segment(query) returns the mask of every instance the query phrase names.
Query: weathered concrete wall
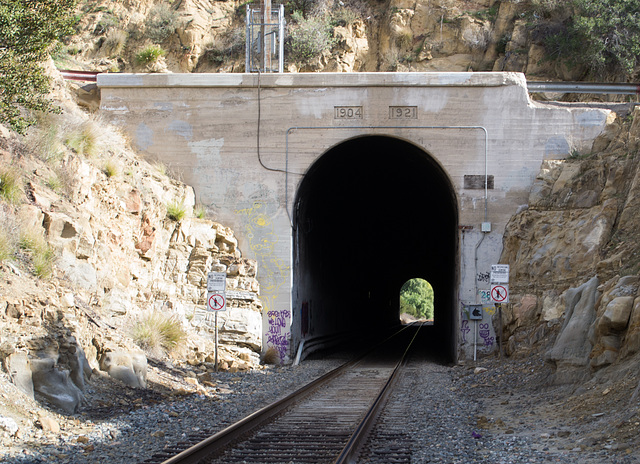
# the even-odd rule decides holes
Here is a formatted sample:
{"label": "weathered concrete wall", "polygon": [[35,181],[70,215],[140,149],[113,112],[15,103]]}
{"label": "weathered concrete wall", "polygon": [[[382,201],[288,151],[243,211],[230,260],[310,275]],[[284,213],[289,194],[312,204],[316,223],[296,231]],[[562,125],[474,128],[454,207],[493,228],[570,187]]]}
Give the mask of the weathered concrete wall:
{"label": "weathered concrete wall", "polygon": [[[101,113],[124,128],[140,150],[166,164],[196,191],[197,199],[215,219],[235,229],[242,249],[250,251],[259,264],[258,277],[264,304],[265,342],[280,349],[283,357],[290,356],[292,268],[292,207],[298,186],[307,169],[330,148],[361,135],[382,135],[410,142],[435,159],[449,177],[458,200],[460,233],[459,246],[459,303],[480,303],[488,295],[490,265],[498,262],[502,246],[502,234],[507,221],[526,200],[542,160],[567,157],[570,153],[590,151],[593,141],[605,126],[608,110],[544,106],[529,100],[524,76],[516,73],[320,73],[316,74],[128,74],[104,74],[97,77],[102,94]],[[459,340],[464,356],[471,356],[473,336],[461,310]],[[488,336],[478,338],[484,349],[492,349],[495,339],[489,312],[481,323],[490,328]],[[481,223],[491,223],[491,232],[481,233]],[[494,185],[485,191],[485,173]]]}

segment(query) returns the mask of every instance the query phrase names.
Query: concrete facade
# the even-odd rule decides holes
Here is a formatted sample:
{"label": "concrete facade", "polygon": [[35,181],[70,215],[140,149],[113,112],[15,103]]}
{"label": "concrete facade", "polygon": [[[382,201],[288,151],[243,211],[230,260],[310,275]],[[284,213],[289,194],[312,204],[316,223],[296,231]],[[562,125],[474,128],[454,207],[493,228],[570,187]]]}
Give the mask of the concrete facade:
{"label": "concrete facade", "polygon": [[[447,334],[453,341],[446,349],[455,356],[472,357],[474,342],[481,351],[494,350],[493,308],[489,305],[482,321],[467,321],[465,304],[484,303],[489,299],[489,269],[499,261],[505,225],[518,208],[527,204],[529,191],[544,159],[562,159],[575,152],[588,152],[607,122],[608,110],[545,105],[530,101],[523,75],[516,73],[312,73],[308,74],[100,74],[101,114],[127,132],[138,149],[150,158],[160,160],[195,189],[197,201],[207,207],[209,217],[235,229],[242,251],[259,261],[259,278],[264,306],[264,347],[275,346],[285,361],[293,357],[301,338],[340,331],[342,317],[347,309],[331,310],[348,295],[341,291],[334,302],[320,301],[327,289],[349,285],[340,279],[320,285],[314,276],[315,267],[300,262],[310,256],[321,259],[322,251],[300,251],[300,244],[312,242],[301,237],[300,217],[305,206],[332,186],[331,173],[363,143],[367,151],[375,151],[378,144],[390,148],[375,158],[381,166],[374,174],[385,185],[384,163],[391,167],[409,151],[431,164],[407,164],[409,170],[437,171],[438,191],[411,190],[406,196],[441,194],[451,198],[452,221],[447,222],[447,233],[436,240],[456,235],[446,252],[422,274],[438,280],[439,266],[444,266],[452,284],[447,299]],[[399,289],[397,279],[387,286],[383,281],[385,307],[398,308],[388,296]],[[312,188],[301,188],[315,165],[322,174]],[[388,176],[393,193],[403,190],[402,173]],[[428,261],[435,251],[424,249],[419,256],[420,261]],[[384,218],[386,213],[368,205],[368,214]],[[366,153],[355,153],[354,163],[367,163]],[[326,196],[340,209],[343,197]],[[366,234],[353,228],[353,242]],[[309,314],[308,302],[323,310]],[[413,234],[410,248],[421,248]],[[366,251],[358,251],[358,260],[368,259]],[[401,261],[401,268],[410,268],[409,261]],[[430,230],[429,222],[420,225]],[[390,319],[381,313],[380,320]]]}

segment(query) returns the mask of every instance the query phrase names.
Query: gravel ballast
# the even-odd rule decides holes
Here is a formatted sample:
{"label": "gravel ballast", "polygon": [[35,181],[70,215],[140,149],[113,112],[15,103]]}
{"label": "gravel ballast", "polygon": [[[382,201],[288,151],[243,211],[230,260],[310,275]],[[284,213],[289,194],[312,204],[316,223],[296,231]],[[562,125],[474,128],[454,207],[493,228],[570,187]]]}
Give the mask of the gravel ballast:
{"label": "gravel ballast", "polygon": [[[445,366],[426,362],[411,365],[401,377],[396,392],[390,398],[389,408],[403,415],[404,433],[411,437],[413,463],[583,463],[639,463],[638,451],[601,430],[586,423],[581,426],[576,415],[564,414],[552,402],[561,401],[564,390],[541,389],[545,374],[544,365],[531,362],[507,362],[492,358],[473,365]],[[284,396],[340,364],[340,359],[304,361],[300,366],[271,367],[247,372],[214,374],[215,386],[196,393],[166,382],[162,394],[145,394],[141,391],[129,391],[118,385],[113,391],[103,386],[104,379],[93,380],[87,396],[92,398],[91,404],[74,416],[62,416],[49,411],[45,414],[33,405],[34,426],[28,428],[28,419],[19,424],[21,429],[12,437],[8,431],[2,432],[1,461],[8,463],[101,463],[118,464],[143,462],[164,447],[181,441],[190,434],[203,430],[218,431],[256,410]],[[628,422],[633,425],[638,420],[637,407]],[[159,370],[155,375],[158,383],[166,372]],[[53,419],[52,426],[44,419]],[[2,396],[16,393],[5,391]]]}

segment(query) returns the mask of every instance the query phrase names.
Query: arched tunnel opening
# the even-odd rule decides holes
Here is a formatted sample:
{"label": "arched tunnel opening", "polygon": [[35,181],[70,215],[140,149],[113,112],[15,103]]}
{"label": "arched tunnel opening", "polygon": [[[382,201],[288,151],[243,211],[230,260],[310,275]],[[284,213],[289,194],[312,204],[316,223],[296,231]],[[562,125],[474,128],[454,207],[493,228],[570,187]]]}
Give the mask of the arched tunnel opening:
{"label": "arched tunnel opening", "polygon": [[371,340],[401,324],[399,314],[399,292],[404,283],[411,278],[422,278],[430,283],[434,292],[434,324],[422,329],[426,334],[422,348],[446,362],[456,360],[456,341],[458,262],[458,213],[455,193],[448,177],[440,165],[424,150],[406,141],[386,136],[366,136],[348,140],[330,149],[312,165],[299,185],[295,201],[294,222],[293,325],[291,334],[295,345],[302,340],[341,334],[351,339]]}

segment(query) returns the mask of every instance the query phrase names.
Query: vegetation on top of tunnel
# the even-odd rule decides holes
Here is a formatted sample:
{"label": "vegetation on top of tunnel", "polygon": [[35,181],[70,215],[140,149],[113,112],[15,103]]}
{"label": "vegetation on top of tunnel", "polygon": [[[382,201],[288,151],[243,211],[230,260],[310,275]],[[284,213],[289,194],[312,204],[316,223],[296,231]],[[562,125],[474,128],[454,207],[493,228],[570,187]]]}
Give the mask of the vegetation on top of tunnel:
{"label": "vegetation on top of tunnel", "polygon": [[434,294],[432,286],[426,280],[418,278],[407,280],[400,290],[400,314],[405,313],[420,319],[433,319],[434,315]]}
{"label": "vegetation on top of tunnel", "polygon": [[640,62],[640,0],[533,0],[532,21],[533,36],[544,43],[548,60],[561,60],[572,66],[580,66],[586,77],[596,78],[621,77],[632,80],[636,78],[637,69]]}

